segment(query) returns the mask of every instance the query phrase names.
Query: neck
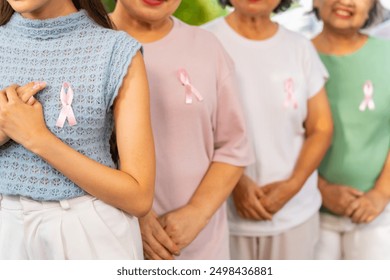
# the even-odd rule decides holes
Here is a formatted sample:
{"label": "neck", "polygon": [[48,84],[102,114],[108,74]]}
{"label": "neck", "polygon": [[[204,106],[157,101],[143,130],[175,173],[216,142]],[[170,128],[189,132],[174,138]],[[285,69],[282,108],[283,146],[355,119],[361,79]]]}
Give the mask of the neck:
{"label": "neck", "polygon": [[323,30],[313,41],[314,44],[319,51],[326,54],[341,55],[349,54],[355,52],[363,46],[367,40],[368,36],[361,33],[357,30],[349,31],[339,31],[328,28],[324,26]]}
{"label": "neck", "polygon": [[21,15],[26,18],[31,19],[37,19],[42,20],[46,19],[55,18],[68,15],[77,12],[76,8],[71,0],[66,0],[68,1],[51,1],[49,5],[44,6],[37,9],[32,12],[21,12]]}
{"label": "neck", "polygon": [[271,37],[276,33],[278,29],[278,25],[271,21],[269,14],[265,15],[251,16],[245,15],[237,11],[234,11],[226,17],[227,23],[238,33],[244,37],[253,40],[262,40],[267,39]]}
{"label": "neck", "polygon": [[173,27],[173,22],[171,18],[165,18],[157,21],[149,22],[135,17],[127,12],[125,8],[118,2],[116,7],[114,11],[110,16],[118,30],[123,30],[142,43],[148,43],[153,42],[159,40],[163,38],[170,32]]}

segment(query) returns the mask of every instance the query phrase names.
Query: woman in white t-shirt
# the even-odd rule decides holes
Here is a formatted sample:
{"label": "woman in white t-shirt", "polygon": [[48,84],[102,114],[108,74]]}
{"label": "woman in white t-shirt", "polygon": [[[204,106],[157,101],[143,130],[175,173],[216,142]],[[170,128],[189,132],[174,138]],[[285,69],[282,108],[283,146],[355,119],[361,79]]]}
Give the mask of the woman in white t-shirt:
{"label": "woman in white t-shirt", "polygon": [[256,162],[248,168],[233,192],[232,198],[229,203],[229,212],[231,251],[233,259],[312,259],[319,232],[318,211],[321,204],[321,197],[317,187],[317,174],[316,169],[330,144],[332,132],[332,120],[324,86],[328,75],[311,43],[300,35],[290,31],[271,21],[270,14],[287,9],[293,1],[287,0],[270,0],[264,1],[236,0],[224,1],[220,0],[221,4],[234,6],[234,11],[225,18],[219,18],[204,27],[218,36],[235,62],[240,82],[241,95],[255,151]]}

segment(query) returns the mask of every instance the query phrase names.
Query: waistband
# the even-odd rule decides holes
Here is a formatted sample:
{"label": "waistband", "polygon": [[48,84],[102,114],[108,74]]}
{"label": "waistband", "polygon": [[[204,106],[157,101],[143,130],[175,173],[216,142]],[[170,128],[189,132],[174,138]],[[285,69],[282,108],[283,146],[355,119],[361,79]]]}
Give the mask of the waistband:
{"label": "waistband", "polygon": [[31,211],[36,211],[45,209],[56,208],[61,208],[67,210],[73,208],[82,206],[83,202],[86,202],[96,200],[96,198],[90,195],[86,195],[75,198],[65,200],[57,201],[38,201],[25,197],[21,196],[17,196],[3,195],[0,194],[0,209],[14,210]]}

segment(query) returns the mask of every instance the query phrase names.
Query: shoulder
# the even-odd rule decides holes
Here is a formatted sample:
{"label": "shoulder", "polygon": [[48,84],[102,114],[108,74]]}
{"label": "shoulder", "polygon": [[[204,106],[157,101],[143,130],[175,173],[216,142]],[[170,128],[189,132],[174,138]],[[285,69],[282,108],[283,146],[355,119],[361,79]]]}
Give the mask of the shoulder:
{"label": "shoulder", "polygon": [[101,26],[91,20],[91,27],[89,28],[89,32],[91,32],[96,38],[100,40],[104,40],[107,42],[116,42],[114,43],[123,42],[129,44],[136,44],[139,42],[138,41],[125,32],[107,28]]}
{"label": "shoulder", "polygon": [[279,28],[281,28],[281,32],[283,33],[283,39],[287,42],[289,46],[304,47],[312,46],[312,42],[307,38],[298,32],[292,31],[286,28],[281,25],[279,25]]}
{"label": "shoulder", "polygon": [[219,17],[201,26],[201,28],[202,28],[211,32],[218,32],[221,28],[223,25],[224,17]]}
{"label": "shoulder", "polygon": [[190,41],[197,41],[194,43],[200,43],[202,44],[204,48],[210,49],[214,47],[219,48],[219,41],[215,35],[209,31],[205,29],[198,26],[192,26],[187,24],[176,18],[174,19],[175,23],[181,31],[182,37],[186,39],[190,39]]}
{"label": "shoulder", "polygon": [[369,36],[369,40],[371,41],[371,46],[376,48],[378,49],[382,49],[386,51],[390,51],[390,39],[375,36]]}

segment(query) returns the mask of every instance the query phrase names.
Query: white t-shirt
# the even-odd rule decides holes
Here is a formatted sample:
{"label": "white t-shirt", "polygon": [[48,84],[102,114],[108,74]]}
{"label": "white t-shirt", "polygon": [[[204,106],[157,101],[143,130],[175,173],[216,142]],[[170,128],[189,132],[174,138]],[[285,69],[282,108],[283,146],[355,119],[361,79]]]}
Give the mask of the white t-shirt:
{"label": "white t-shirt", "polygon": [[[326,81],[328,74],[311,42],[302,36],[279,26],[277,33],[270,39],[259,41],[249,40],[236,33],[226,22],[224,18],[219,18],[203,26],[208,30],[214,33],[220,40],[235,62],[243,104],[250,134],[254,147],[256,162],[246,169],[246,174],[254,180],[261,186],[278,181],[288,179],[292,173],[305,140],[305,133],[304,122],[307,116],[307,101],[321,90]],[[317,172],[313,172],[301,190],[278,212],[274,215],[272,221],[253,221],[240,218],[237,213],[231,198],[228,202],[229,208],[228,213],[231,235],[260,236],[275,235],[301,224],[310,218],[319,208],[321,204],[321,196],[317,188]]]}

